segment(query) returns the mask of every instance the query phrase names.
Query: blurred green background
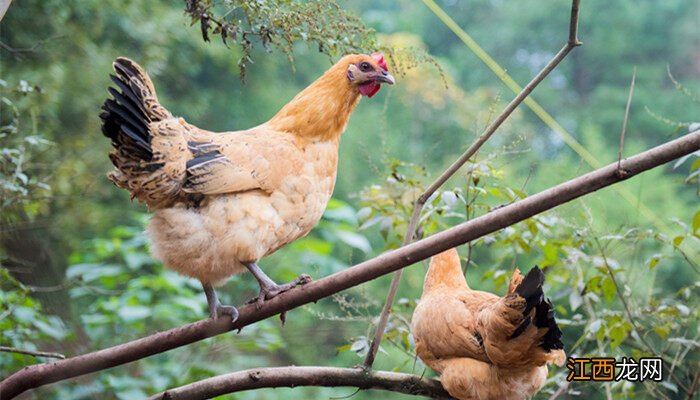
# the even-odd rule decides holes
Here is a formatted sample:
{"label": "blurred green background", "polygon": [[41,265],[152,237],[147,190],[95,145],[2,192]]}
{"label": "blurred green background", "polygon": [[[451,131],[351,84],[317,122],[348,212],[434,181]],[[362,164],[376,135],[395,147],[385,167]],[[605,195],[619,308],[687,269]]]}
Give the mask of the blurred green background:
{"label": "blurred green background", "polygon": [[[279,28],[295,34],[290,42],[272,34],[271,45],[257,35],[229,37],[226,46],[212,24],[209,43],[202,40],[201,22],[185,11],[185,2],[93,0],[24,0],[12,2],[0,26],[2,238],[0,244],[0,345],[60,352],[70,356],[110,346],[206,317],[206,304],[199,282],[172,274],[150,258],[143,230],[149,213],[107,181],[109,141],[100,134],[99,108],[107,95],[112,60],[123,55],[138,61],[152,76],[162,104],[191,123],[213,131],[245,129],[265,121],[349,49],[371,52],[381,47],[392,53],[398,84],[360,102],[342,139],[337,186],[325,217],[313,233],[263,260],[260,265],[277,281],[289,280],[303,271],[318,278],[370,258],[401,243],[413,199],[478,136],[514,95],[422,1],[338,1],[339,11],[328,1],[202,1],[217,16],[235,20],[244,9],[258,17],[317,5],[329,31],[315,31],[309,22]],[[567,368],[552,367],[548,384],[535,398],[548,398],[556,391],[561,398],[692,398],[700,364],[699,302],[700,260],[699,154],[695,154],[461,247],[471,287],[503,293],[511,269],[542,265],[548,275],[546,290],[556,305],[570,356],[663,356],[666,369],[663,383],[566,383]],[[578,37],[584,42],[531,95],[601,166],[615,161],[633,69],[637,68],[623,154],[630,155],[688,133],[700,119],[700,1],[619,1],[589,0],[582,3]],[[33,391],[27,399],[136,398],[217,374],[255,367],[292,365],[351,366],[361,363],[391,278],[385,277],[289,313],[285,328],[274,319],[151,358]],[[421,230],[426,235],[594,169],[554,130],[523,105],[479,152],[428,204]],[[437,0],[437,4],[523,87],[565,43],[568,33],[569,1]],[[407,268],[375,368],[433,375],[414,355],[407,322],[421,292],[425,263]],[[234,399],[336,398],[354,394],[353,388],[263,389],[225,397]],[[227,303],[240,304],[257,292],[256,282],[247,275],[234,277],[220,292]],[[0,378],[43,359],[0,352]],[[394,393],[358,392],[353,399],[411,398]]]}

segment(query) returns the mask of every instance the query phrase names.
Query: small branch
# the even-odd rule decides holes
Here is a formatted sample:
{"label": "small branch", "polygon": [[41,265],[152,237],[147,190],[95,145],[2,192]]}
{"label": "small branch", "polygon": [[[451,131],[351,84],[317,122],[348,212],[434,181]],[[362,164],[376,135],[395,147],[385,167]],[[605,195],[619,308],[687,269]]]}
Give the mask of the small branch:
{"label": "small branch", "polygon": [[39,41],[30,47],[24,48],[16,48],[9,45],[1,41],[0,42],[0,47],[6,50],[12,54],[17,59],[21,60],[23,54],[36,52],[40,48],[50,42],[54,40],[60,39],[64,37],[64,35],[56,35]]}
{"label": "small branch", "polygon": [[700,129],[684,136],[623,160],[621,167],[630,172],[623,180],[617,176],[617,162],[593,171],[501,208],[492,211],[484,215],[398,249],[390,251],[352,267],[286,292],[265,302],[259,310],[256,305],[241,306],[239,318],[234,324],[222,317],[216,321],[207,319],[94,352],[62,360],[29,366],[11,375],[0,382],[0,395],[3,400],[9,400],[29,389],[132,362],[226,332],[239,329],[278,314],[321,299],[416,263],[444,251],[487,235],[570,201],[616,183],[683,156],[700,150]]}
{"label": "small branch", "polygon": [[632,98],[636,76],[636,65],[633,69],[633,73],[630,88],[627,102],[625,111],[620,139],[619,149],[618,156],[618,174],[624,174],[624,170],[620,169],[620,164],[622,157],[624,142],[626,127]]}
{"label": "small branch", "polygon": [[698,385],[700,381],[700,363],[698,363],[698,369],[691,385],[691,387],[688,393],[688,400],[693,400],[695,392],[696,392]]}
{"label": "small branch", "polygon": [[226,394],[254,389],[287,387],[294,388],[299,386],[342,387],[356,387],[361,390],[368,390],[372,389],[389,391],[438,399],[451,399],[448,393],[444,390],[439,381],[405,373],[378,371],[369,372],[356,368],[312,367],[291,367],[263,368],[240,371],[210,378],[176,388],[151,396],[148,400],[188,400],[207,399]]}
{"label": "small branch", "polygon": [[[406,233],[403,244],[405,246],[413,241],[420,216],[427,200],[472,157],[495,132],[512,113],[529,95],[541,82],[569,53],[574,48],[582,44],[577,40],[577,33],[579,10],[579,0],[573,0],[572,4],[569,35],[567,43],[550,61],[521,91],[506,107],[501,113],[485,130],[473,144],[421,194],[414,204],[413,212]],[[386,300],[378,321],[374,336],[363,364],[367,368],[371,368],[375,358],[388,321],[388,317],[397,293],[402,271],[400,270],[395,273],[390,285]]]}
{"label": "small branch", "polygon": [[16,353],[28,355],[38,357],[42,357],[53,358],[64,359],[66,358],[63,354],[52,352],[33,351],[16,348],[12,347],[4,346],[0,346],[0,352]]}
{"label": "small branch", "polygon": [[579,6],[580,0],[573,0],[570,15],[571,15],[570,22],[569,31],[569,35],[567,45],[572,47],[576,47],[582,45],[577,36],[578,30]]}

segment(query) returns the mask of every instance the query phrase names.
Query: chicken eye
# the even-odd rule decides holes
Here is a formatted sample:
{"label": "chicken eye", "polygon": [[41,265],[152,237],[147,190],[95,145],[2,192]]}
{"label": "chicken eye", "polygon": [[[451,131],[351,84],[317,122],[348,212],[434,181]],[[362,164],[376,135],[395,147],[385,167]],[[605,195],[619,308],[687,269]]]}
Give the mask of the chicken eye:
{"label": "chicken eye", "polygon": [[362,62],[360,65],[360,70],[364,72],[367,72],[371,70],[371,67],[369,63],[367,62]]}

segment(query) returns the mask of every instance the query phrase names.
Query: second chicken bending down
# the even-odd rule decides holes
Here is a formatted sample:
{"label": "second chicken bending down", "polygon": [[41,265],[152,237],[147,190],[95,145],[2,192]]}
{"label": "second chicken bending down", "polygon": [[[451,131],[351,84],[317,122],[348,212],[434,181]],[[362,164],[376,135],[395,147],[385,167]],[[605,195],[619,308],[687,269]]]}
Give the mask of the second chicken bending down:
{"label": "second chicken bending down", "polygon": [[361,95],[372,97],[383,83],[394,84],[382,54],[350,55],[343,58],[287,104],[269,121],[248,130],[218,133],[203,130],[172,114],[159,103],[151,80],[141,67],[127,58],[118,58],[113,65],[117,75],[111,77],[118,89],[108,88],[113,98],[105,101],[102,115],[104,135],[111,139],[113,147],[110,157],[115,168],[109,175],[110,180],[155,211],[148,228],[153,254],[169,268],[202,281],[212,319],[225,314],[237,320],[238,312],[235,307],[221,305],[213,288],[226,281],[231,275],[249,270],[260,284],[260,293],[255,300],[259,306],[266,300],[309,280],[306,274],[289,283],[278,286],[257,265],[258,260],[308,233],[318,223],[332,194],[336,178],[339,140]]}
{"label": "second chicken bending down", "polygon": [[462,272],[457,251],[453,248],[432,258],[425,280],[422,297],[413,314],[411,326],[415,342],[417,355],[431,368],[441,375],[442,384],[451,396],[461,400],[521,400],[533,395],[543,386],[547,377],[547,363],[562,365],[565,359],[561,337],[562,333],[556,323],[552,305],[544,296],[543,290],[544,274],[535,266],[524,278],[517,269],[511,279],[507,294],[503,298],[491,293],[470,289]]}

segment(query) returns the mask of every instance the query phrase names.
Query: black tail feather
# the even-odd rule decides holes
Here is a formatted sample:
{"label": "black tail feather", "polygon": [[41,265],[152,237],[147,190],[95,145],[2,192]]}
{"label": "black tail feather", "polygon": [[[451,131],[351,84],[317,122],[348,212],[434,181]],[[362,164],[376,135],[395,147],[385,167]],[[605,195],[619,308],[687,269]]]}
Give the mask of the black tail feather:
{"label": "black tail feather", "polygon": [[[551,302],[544,297],[542,286],[544,282],[544,274],[539,267],[534,266],[523,279],[521,283],[516,287],[515,292],[526,300],[526,306],[522,314],[527,317],[532,309],[535,308],[534,325],[539,328],[548,328],[547,332],[542,338],[540,346],[547,351],[559,349],[563,349],[563,344],[561,340],[562,333],[556,322],[554,315],[554,310]],[[531,323],[531,318],[524,318],[523,322],[517,327],[510,338],[516,337],[523,333]]]}
{"label": "black tail feather", "polygon": [[544,297],[542,286],[544,282],[544,273],[536,266],[528,272],[528,273],[524,278],[521,283],[517,286],[515,290],[517,294],[526,299],[527,305],[523,312],[526,316],[530,311],[530,310],[542,302]]}
{"label": "black tail feather", "polygon": [[542,342],[540,343],[540,347],[547,351],[563,349],[563,342],[561,341],[562,333],[555,320],[555,315],[552,303],[547,299],[537,306],[535,317],[535,326],[542,328],[547,326],[548,330],[542,338]]}
{"label": "black tail feather", "polygon": [[109,86],[108,91],[114,99],[108,99],[104,102],[100,116],[103,121],[102,131],[105,136],[111,139],[114,147],[124,150],[133,158],[150,162],[153,156],[151,146],[151,136],[148,126],[150,120],[139,97],[130,84],[131,79],[139,79],[138,75],[132,70],[130,65],[123,65],[123,59],[119,59],[113,64],[118,76],[110,75],[111,80],[116,84],[119,90]]}
{"label": "black tail feather", "polygon": [[140,99],[136,95],[128,82],[123,81],[118,77],[114,75],[110,74],[110,78],[119,88],[124,96],[128,97],[128,102],[130,103],[132,111],[135,115],[139,114],[143,116],[143,118],[147,120],[146,112]]}

